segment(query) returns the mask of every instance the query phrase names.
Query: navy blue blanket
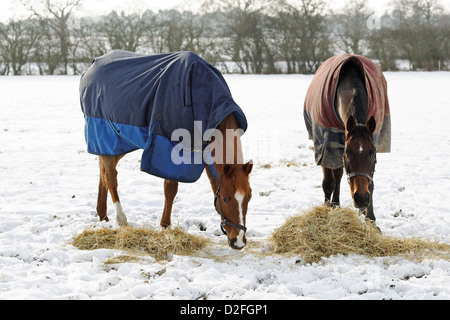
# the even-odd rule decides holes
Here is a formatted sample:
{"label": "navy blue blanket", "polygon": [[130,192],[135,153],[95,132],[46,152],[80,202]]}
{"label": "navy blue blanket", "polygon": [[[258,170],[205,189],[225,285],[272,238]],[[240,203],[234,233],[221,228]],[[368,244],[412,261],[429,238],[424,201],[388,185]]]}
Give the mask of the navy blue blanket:
{"label": "navy blue blanket", "polygon": [[[194,182],[199,178],[205,166],[205,162],[194,164],[176,164],[171,161],[172,149],[181,142],[171,140],[172,132],[177,129],[185,129],[189,131],[193,140],[195,130],[202,131],[197,133],[203,136],[206,130],[216,128],[226,116],[233,112],[241,129],[245,131],[247,127],[246,117],[241,109],[234,101],[225,80],[218,70],[201,58],[190,52],[149,55],[138,54],[120,50],[116,50],[95,60],[83,76],[80,83],[80,95],[81,105],[85,118],[85,137],[89,154],[114,156],[122,155],[138,149],[142,149],[141,170],[153,175],[172,180],[183,182]],[[194,148],[194,141],[183,141],[183,146],[192,148],[183,152],[192,152],[191,158],[194,159],[194,153],[203,151]],[[200,126],[194,127],[194,121],[199,121]]]}

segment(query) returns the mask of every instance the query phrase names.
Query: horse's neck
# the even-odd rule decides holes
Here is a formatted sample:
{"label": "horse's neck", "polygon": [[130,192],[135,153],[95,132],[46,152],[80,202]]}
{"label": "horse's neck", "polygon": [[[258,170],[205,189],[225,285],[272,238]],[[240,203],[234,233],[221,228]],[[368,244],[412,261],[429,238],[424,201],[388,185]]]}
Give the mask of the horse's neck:
{"label": "horse's neck", "polygon": [[361,123],[365,124],[367,121],[367,117],[369,108],[366,88],[364,83],[359,79],[349,77],[342,79],[338,85],[335,102],[335,110],[344,125],[349,117],[352,116],[356,119],[357,123]]}
{"label": "horse's neck", "polygon": [[213,155],[215,165],[219,167],[226,164],[233,165],[243,164],[243,157],[242,146],[240,137],[241,135],[239,126],[234,114],[230,114],[219,124],[218,129],[221,132],[223,139],[218,139],[213,142],[213,147],[218,151],[222,150],[222,152],[215,152],[214,157]]}
{"label": "horse's neck", "polygon": [[[214,165],[219,177],[224,171],[224,166],[227,165],[235,166],[244,164],[244,160],[239,130],[240,131],[238,123],[234,115],[230,114],[221,122],[217,128],[221,133],[222,139],[216,139],[210,144],[211,150],[214,150],[213,155]],[[210,174],[208,169],[208,174],[214,189],[215,179]]]}

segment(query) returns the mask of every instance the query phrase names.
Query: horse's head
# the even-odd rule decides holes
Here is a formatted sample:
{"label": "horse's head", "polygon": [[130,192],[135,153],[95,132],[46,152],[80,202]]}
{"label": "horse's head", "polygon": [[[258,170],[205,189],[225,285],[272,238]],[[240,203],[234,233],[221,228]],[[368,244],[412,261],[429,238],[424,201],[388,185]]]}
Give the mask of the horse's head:
{"label": "horse's head", "polygon": [[252,195],[249,180],[249,176],[254,165],[250,162],[243,165],[224,165],[223,169],[223,173],[219,178],[219,183],[216,191],[215,206],[217,211],[221,216],[222,220],[221,224],[222,230],[228,237],[228,242],[231,248],[241,250],[246,244],[245,228],[247,208]]}
{"label": "horse's head", "polygon": [[376,158],[376,149],[373,136],[376,126],[375,120],[372,116],[366,124],[357,124],[353,116],[350,116],[346,125],[346,138],[344,156],[343,158],[344,166],[347,172],[351,193],[355,206],[360,209],[366,209],[369,205],[371,197],[369,186],[372,182],[375,170]]}

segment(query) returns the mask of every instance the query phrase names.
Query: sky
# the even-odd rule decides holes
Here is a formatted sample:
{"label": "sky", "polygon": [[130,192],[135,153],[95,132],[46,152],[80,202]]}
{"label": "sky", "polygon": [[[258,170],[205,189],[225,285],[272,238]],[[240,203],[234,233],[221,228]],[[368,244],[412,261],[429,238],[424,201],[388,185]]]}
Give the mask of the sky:
{"label": "sky", "polygon": [[[113,10],[120,11],[124,10],[126,11],[141,8],[150,9],[157,12],[160,9],[170,9],[191,3],[195,5],[204,1],[202,0],[130,0],[126,1],[120,0],[82,0],[82,4],[78,11],[83,15],[93,15],[109,13]],[[40,0],[0,0],[0,21],[6,21],[12,18],[28,14],[21,3],[25,1],[28,3],[36,3]]]}
{"label": "sky", "polygon": [[[177,8],[182,9],[187,8],[195,11],[205,0],[130,0],[126,1],[120,0],[82,0],[82,5],[78,12],[82,15],[99,15],[111,12],[112,10],[121,11],[136,11],[141,8],[154,10]],[[26,16],[30,14],[24,8],[21,2],[38,2],[41,0],[0,0],[0,21],[4,22],[14,18],[19,18],[24,15]],[[384,13],[388,9],[389,4],[393,0],[367,0],[369,7],[375,10],[380,14]],[[343,7],[348,0],[332,0],[327,1],[332,9],[338,9]],[[440,0],[446,9],[450,11],[450,0]]]}

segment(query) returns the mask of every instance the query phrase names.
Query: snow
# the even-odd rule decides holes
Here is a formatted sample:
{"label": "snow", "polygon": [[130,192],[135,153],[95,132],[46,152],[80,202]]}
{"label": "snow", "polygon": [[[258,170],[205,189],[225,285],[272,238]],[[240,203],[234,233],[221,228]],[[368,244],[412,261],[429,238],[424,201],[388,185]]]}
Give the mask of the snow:
{"label": "snow", "polygon": [[[84,140],[84,119],[79,105],[78,90],[79,76],[42,77],[0,77],[0,299],[256,299],[450,299],[450,261],[438,260],[410,261],[400,257],[371,258],[355,255],[324,258],[320,263],[306,264],[301,257],[257,254],[267,249],[269,237],[287,218],[322,202],[321,169],[315,165],[303,120],[303,99],[312,76],[292,75],[226,75],[226,79],[235,99],[248,116],[249,129],[243,138],[245,160],[253,159],[255,165],[251,177],[253,196],[247,216],[248,246],[240,252],[229,248],[219,226],[220,218],[213,208],[213,194],[205,173],[196,184],[181,184],[173,209],[172,221],[192,234],[207,236],[215,243],[198,255],[190,257],[174,255],[170,261],[159,262],[144,256],[139,263],[105,264],[106,259],[122,255],[120,251],[103,249],[84,252],[70,245],[72,238],[89,227],[115,227],[114,208],[109,196],[108,210],[111,221],[99,223],[95,212],[98,182],[98,158],[87,153]],[[448,163],[450,156],[450,73],[400,73],[386,73],[392,112],[393,145],[392,154],[379,154],[375,182],[374,206],[378,225],[385,234],[403,237],[424,237],[450,243],[450,217],[448,213],[450,174]],[[119,191],[123,208],[131,225],[158,229],[164,203],[163,180],[138,171],[141,151],[136,151],[119,162]],[[343,178],[341,201],[344,206],[352,204],[347,184]]]}

